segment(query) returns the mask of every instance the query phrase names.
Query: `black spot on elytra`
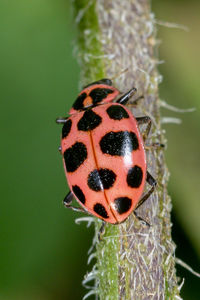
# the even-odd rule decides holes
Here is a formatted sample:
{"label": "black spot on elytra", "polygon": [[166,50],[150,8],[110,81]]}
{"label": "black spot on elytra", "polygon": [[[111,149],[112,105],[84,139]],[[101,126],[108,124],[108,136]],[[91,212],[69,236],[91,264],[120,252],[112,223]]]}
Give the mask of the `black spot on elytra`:
{"label": "black spot on elytra", "polygon": [[90,109],[86,111],[85,111],[82,117],[79,121],[77,125],[78,129],[78,130],[85,131],[89,131],[95,129],[100,123],[101,125],[102,118],[98,115],[91,109]]}
{"label": "black spot on elytra", "polygon": [[134,188],[138,188],[141,184],[143,177],[143,172],[141,168],[139,166],[135,165],[135,166],[129,169],[127,176],[127,182],[130,187]]}
{"label": "black spot on elytra", "polygon": [[82,191],[79,186],[75,185],[76,186],[72,186],[72,188],[73,192],[80,201],[84,204],[85,204],[85,196],[83,192]]}
{"label": "black spot on elytra", "polygon": [[100,170],[94,169],[88,176],[88,185],[90,188],[91,189],[95,191],[100,191],[106,189],[108,189],[112,187],[116,179],[116,175],[112,170],[106,169],[98,169]]}
{"label": "black spot on elytra", "polygon": [[115,120],[119,120],[127,118],[129,118],[129,116],[127,112],[122,106],[118,105],[111,105],[107,110],[107,112],[110,118]]}
{"label": "black spot on elytra", "polygon": [[93,208],[96,213],[100,216],[106,219],[107,217],[108,219],[108,215],[107,212],[105,208],[102,204],[98,203],[97,202],[94,206],[94,208]]}
{"label": "black spot on elytra", "polygon": [[120,215],[124,213],[128,212],[128,211],[130,208],[132,204],[132,200],[130,198],[126,197],[118,197],[120,198],[116,198],[114,201],[115,208],[116,210]]}
{"label": "black spot on elytra", "polygon": [[77,97],[77,98],[74,103],[72,107],[76,110],[80,110],[84,108],[84,104],[83,103],[85,99],[87,96],[87,95],[85,92],[83,93]]}
{"label": "black spot on elytra", "polygon": [[124,156],[129,154],[134,150],[138,150],[139,146],[138,140],[136,134],[133,132],[126,131],[122,131],[114,132],[112,131],[103,136],[103,137],[100,142],[100,147],[102,152],[113,156]]}
{"label": "black spot on elytra", "polygon": [[108,96],[108,94],[110,94],[114,92],[112,89],[102,88],[96,88],[92,90],[89,95],[92,99],[93,101],[93,105],[95,105],[100,102]]}
{"label": "black spot on elytra", "polygon": [[64,154],[64,158],[67,172],[72,172],[76,171],[79,167],[85,160],[87,157],[87,151],[86,147],[83,143],[79,142],[77,142],[69,148],[65,150]]}
{"label": "black spot on elytra", "polygon": [[64,124],[63,128],[62,129],[62,138],[66,138],[68,135],[71,129],[72,123],[71,119],[68,119]]}
{"label": "black spot on elytra", "polygon": [[90,86],[97,84],[103,84],[107,85],[112,86],[112,81],[109,79],[104,78],[104,79],[99,80],[91,83],[85,86],[84,89]]}

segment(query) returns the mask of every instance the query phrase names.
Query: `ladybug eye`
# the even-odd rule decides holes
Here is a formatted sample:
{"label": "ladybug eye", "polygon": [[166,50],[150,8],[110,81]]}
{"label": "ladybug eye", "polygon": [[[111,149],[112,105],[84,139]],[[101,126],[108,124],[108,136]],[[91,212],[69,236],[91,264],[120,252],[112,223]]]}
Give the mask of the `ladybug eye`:
{"label": "ladybug eye", "polygon": [[98,84],[104,84],[110,86],[112,86],[113,85],[111,80],[106,78],[104,78],[98,81],[93,82],[85,86],[84,85],[84,89],[90,86]]}

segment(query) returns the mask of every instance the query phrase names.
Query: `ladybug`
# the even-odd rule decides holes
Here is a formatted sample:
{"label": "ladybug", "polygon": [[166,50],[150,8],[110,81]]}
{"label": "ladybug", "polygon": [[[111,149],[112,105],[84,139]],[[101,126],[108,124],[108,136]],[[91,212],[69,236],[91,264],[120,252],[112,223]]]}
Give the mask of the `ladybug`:
{"label": "ladybug", "polygon": [[[136,88],[133,88],[123,95],[113,85],[111,79],[102,79],[85,86],[78,96],[69,112],[70,116],[66,118],[57,118],[57,123],[63,124],[61,144],[60,151],[63,157],[64,168],[70,191],[64,200],[65,206],[76,211],[86,212],[112,224],[118,224],[124,221],[137,208],[151,195],[156,185],[156,181],[147,170],[146,158],[144,144],[151,127],[151,119],[147,116],[135,118],[129,110],[124,106],[136,92]],[[139,124],[146,124],[146,130],[142,136],[139,130]],[[146,180],[151,187],[149,191],[142,196]],[[81,207],[75,207],[71,205],[74,197],[76,198]]]}

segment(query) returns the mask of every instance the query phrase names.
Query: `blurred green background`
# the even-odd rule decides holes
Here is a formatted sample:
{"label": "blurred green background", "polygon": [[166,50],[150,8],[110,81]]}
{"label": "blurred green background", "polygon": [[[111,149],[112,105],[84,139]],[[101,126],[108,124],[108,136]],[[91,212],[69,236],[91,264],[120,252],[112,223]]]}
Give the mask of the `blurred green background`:
{"label": "blurred green background", "polygon": [[[1,188],[0,231],[1,236],[0,251],[0,300],[50,300],[81,299],[85,292],[81,285],[81,281],[86,271],[92,269],[87,264],[87,251],[90,246],[93,232],[92,228],[86,228],[84,224],[79,226],[74,224],[76,214],[63,208],[62,200],[68,190],[58,149],[61,128],[54,123],[56,117],[67,113],[78,92],[79,68],[73,54],[73,44],[76,33],[73,24],[69,1],[59,0],[10,1],[0,0],[0,30],[1,44],[0,48],[1,66],[1,149]],[[160,88],[161,98],[181,108],[196,107],[196,112],[179,115],[162,108],[162,116],[179,117],[184,121],[181,125],[168,124],[163,126],[168,140],[166,156],[171,175],[169,189],[173,199],[173,238],[177,245],[177,256],[199,271],[200,243],[199,192],[200,144],[199,140],[200,124],[199,120],[200,116],[199,108],[200,88],[199,76],[200,64],[199,56],[200,50],[199,19],[200,1],[161,1],[155,0],[152,4],[157,19],[187,25],[190,32],[158,26],[158,37],[163,40],[160,49],[160,59],[166,62],[160,66],[160,71],[164,78]],[[181,296],[187,300],[200,299],[199,280],[188,272],[177,266],[178,276],[186,279]]]}

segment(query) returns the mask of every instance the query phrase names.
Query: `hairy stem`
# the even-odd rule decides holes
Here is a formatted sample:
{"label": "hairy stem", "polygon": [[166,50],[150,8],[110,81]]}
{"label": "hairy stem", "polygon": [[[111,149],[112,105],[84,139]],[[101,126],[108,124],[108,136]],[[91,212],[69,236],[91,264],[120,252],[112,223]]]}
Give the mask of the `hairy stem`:
{"label": "hairy stem", "polygon": [[[154,20],[154,16],[151,12],[149,0],[74,0],[73,3],[78,31],[78,55],[82,71],[81,80],[83,85],[104,77],[115,78],[114,83],[117,88],[124,92],[135,86],[138,90],[138,96],[143,95],[145,99],[141,99],[137,107],[129,106],[135,116],[142,116],[147,115],[151,117],[153,125],[148,143],[165,142],[160,125],[160,114],[159,109],[158,86],[161,78],[157,70],[158,59],[156,51],[157,42],[155,37],[156,31]],[[96,241],[96,252],[97,262],[93,272],[96,282],[96,292],[101,300],[132,299],[180,299],[176,275],[174,254],[175,246],[171,238],[171,223],[170,219],[171,201],[167,193],[168,174],[162,150],[158,149],[147,150],[147,160],[148,170],[156,179],[158,183],[156,190],[152,195],[137,211],[138,215],[151,224],[150,228],[136,219],[133,213],[122,225],[106,225],[106,231],[101,242]],[[96,219],[95,226],[97,235],[101,222]],[[115,77],[127,68],[128,71]]]}

